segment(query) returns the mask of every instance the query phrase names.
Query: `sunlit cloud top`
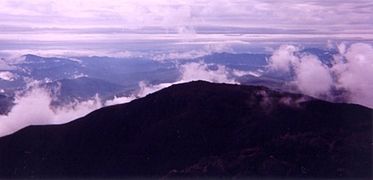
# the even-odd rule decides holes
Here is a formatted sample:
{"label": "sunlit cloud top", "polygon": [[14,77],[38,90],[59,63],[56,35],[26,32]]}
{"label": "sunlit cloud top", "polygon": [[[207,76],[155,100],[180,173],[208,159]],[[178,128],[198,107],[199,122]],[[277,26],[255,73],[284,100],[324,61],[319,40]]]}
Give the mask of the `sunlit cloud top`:
{"label": "sunlit cloud top", "polygon": [[35,47],[44,48],[65,48],[74,45],[83,48],[92,43],[101,44],[106,48],[117,47],[123,44],[135,43],[135,46],[141,46],[145,43],[157,41],[161,43],[197,43],[252,42],[318,39],[367,40],[373,40],[373,0],[357,0],[353,1],[337,0],[307,0],[303,1],[293,0],[184,0],[177,1],[171,0],[34,0],[30,1],[24,0],[0,0],[0,34],[1,50],[10,49]]}

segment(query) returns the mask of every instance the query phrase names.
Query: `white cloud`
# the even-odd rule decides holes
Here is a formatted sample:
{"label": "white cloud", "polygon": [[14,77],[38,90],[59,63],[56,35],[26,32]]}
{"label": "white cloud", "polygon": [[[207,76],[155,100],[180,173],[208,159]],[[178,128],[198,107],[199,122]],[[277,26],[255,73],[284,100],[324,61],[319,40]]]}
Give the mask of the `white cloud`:
{"label": "white cloud", "polygon": [[240,77],[247,75],[250,75],[256,77],[260,77],[262,74],[258,71],[243,71],[235,69],[233,69],[232,72],[233,75]]}
{"label": "white cloud", "polygon": [[10,134],[20,129],[30,125],[60,124],[68,122],[77,118],[85,115],[92,111],[101,107],[102,106],[98,97],[93,98],[93,99],[81,102],[76,101],[66,105],[58,107],[52,107],[50,105],[54,98],[50,91],[34,85],[30,85],[33,87],[30,90],[24,93],[18,93],[15,98],[15,105],[7,115],[0,115],[0,137]]}
{"label": "white cloud", "polygon": [[227,83],[237,83],[235,80],[229,77],[229,72],[227,68],[225,66],[221,65],[216,65],[216,69],[214,70],[210,70],[208,64],[205,64],[201,62],[197,63],[193,62],[191,63],[185,64],[180,66],[180,70],[182,74],[181,81],[188,81],[203,80],[212,82]]}
{"label": "white cloud", "polygon": [[88,75],[81,73],[77,74],[75,74],[71,77],[74,79],[83,78],[84,77],[88,77]]}
{"label": "white cloud", "polygon": [[139,90],[136,94],[135,97],[145,97],[147,95],[155,92],[168,87],[174,84],[182,83],[182,81],[179,81],[171,83],[163,83],[154,85],[145,83],[146,82],[143,81],[139,82]]}
{"label": "white cloud", "polygon": [[14,81],[16,77],[14,74],[8,71],[4,71],[0,72],[0,79],[7,81]]}
{"label": "white cloud", "polygon": [[346,51],[346,47],[345,43],[340,43],[337,47],[339,54],[344,55]]}
{"label": "white cloud", "polygon": [[171,83],[163,83],[155,85],[150,85],[143,82],[140,82],[139,87],[140,85],[140,90],[138,94],[136,95],[139,97],[143,97],[150,93],[152,93],[164,88],[171,86],[171,85],[193,81],[202,80],[210,82],[220,83],[224,83],[239,84],[234,79],[230,78],[230,73],[228,69],[224,66],[220,65],[216,65],[216,69],[210,69],[208,64],[207,64],[200,62],[193,62],[191,63],[187,63],[179,66],[179,70],[181,74],[181,75],[178,81]]}
{"label": "white cloud", "polygon": [[296,85],[297,88],[302,92],[308,95],[319,97],[329,93],[330,90],[333,85],[333,80],[329,70],[316,56],[310,55],[305,55],[299,54],[300,48],[292,45],[281,45],[278,49],[274,51],[268,62],[268,68],[273,71],[289,73],[294,75],[292,84]]}
{"label": "white cloud", "polygon": [[294,84],[295,83],[301,92],[303,92],[308,95],[311,95],[317,97],[324,95],[329,93],[333,85],[333,80],[329,70],[327,66],[323,65],[317,57],[308,55],[301,58],[299,63],[296,64],[295,69],[296,75]]}
{"label": "white cloud", "polygon": [[108,99],[105,103],[105,106],[115,105],[118,104],[127,103],[137,98],[133,96],[127,96],[129,97],[124,96],[120,97],[115,96],[113,99],[109,100]]}
{"label": "white cloud", "polygon": [[344,89],[348,90],[351,94],[351,100],[352,102],[361,104],[366,106],[373,107],[373,48],[370,44],[357,43],[351,45],[347,50],[346,48],[345,54],[340,55],[345,58],[345,61],[336,61],[336,63],[332,69],[337,77],[337,86]]}
{"label": "white cloud", "polygon": [[373,108],[373,48],[371,44],[355,43],[348,47],[343,43],[337,46],[339,52],[340,53],[334,56],[334,63],[331,68],[325,65],[315,56],[301,54],[298,47],[285,45],[275,51],[269,61],[269,70],[280,72],[285,72],[293,74],[293,80],[291,83],[295,85],[302,93],[316,97],[323,98],[327,98],[332,101],[334,97],[330,97],[332,89],[343,90],[347,92],[344,95],[348,102],[356,103]]}
{"label": "white cloud", "polygon": [[[245,1],[237,0],[217,0],[213,1],[201,0],[183,0],[179,1],[165,0],[144,0],[140,1],[132,0],[37,0],[30,1],[11,0],[0,0],[0,22],[2,22],[1,40],[22,41],[29,40],[33,42],[40,42],[59,41],[68,42],[78,40],[104,42],[129,39],[119,34],[128,34],[138,39],[149,39],[156,41],[143,32],[151,32],[155,31],[160,34],[177,34],[177,42],[194,40],[198,34],[201,42],[217,40],[210,35],[231,35],[218,40],[233,41],[240,41],[242,37],[236,38],[255,29],[254,33],[247,33],[246,40],[271,40],[288,39],[314,39],[314,35],[318,34],[317,38],[328,39],[333,38],[338,39],[342,38],[353,39],[361,38],[371,40],[373,32],[372,26],[373,18],[373,3],[368,0],[361,0],[357,3],[353,2],[338,3],[331,1],[314,0],[310,1],[276,0],[249,0]],[[113,33],[104,31],[113,28],[120,31]],[[205,31],[210,33],[199,33]],[[22,35],[27,32],[27,36]],[[149,33],[154,37],[154,33]],[[238,29],[239,33],[234,31]]]}
{"label": "white cloud", "polygon": [[[235,80],[230,78],[228,69],[224,66],[220,65],[217,66],[217,69],[210,69],[208,64],[200,62],[196,63],[195,61],[191,63],[187,63],[179,66],[179,70],[181,75],[178,81],[171,83],[163,83],[155,85],[147,84],[143,81],[139,83],[140,90],[138,92],[134,97],[143,97],[149,94],[160,90],[175,84],[183,83],[193,81],[202,80],[210,82],[220,83],[224,83],[239,84]],[[129,96],[132,97],[134,96]]]}
{"label": "white cloud", "polygon": [[299,62],[299,57],[296,56],[295,53],[300,50],[299,49],[298,47],[291,45],[282,45],[276,50],[275,50],[270,58],[268,63],[268,67],[272,70],[277,71],[287,72],[290,71],[291,66]]}

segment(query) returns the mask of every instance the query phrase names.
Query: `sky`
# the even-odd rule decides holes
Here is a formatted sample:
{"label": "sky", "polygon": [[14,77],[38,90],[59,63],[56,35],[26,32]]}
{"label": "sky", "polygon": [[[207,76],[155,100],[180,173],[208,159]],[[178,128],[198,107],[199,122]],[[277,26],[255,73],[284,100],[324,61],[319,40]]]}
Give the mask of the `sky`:
{"label": "sky", "polygon": [[275,44],[306,42],[310,44],[324,43],[332,41],[373,41],[373,1],[368,0],[272,0],[160,0],[21,0],[0,0],[0,54],[43,52],[88,54],[97,53],[120,53],[127,56],[129,52],[143,51],[184,50],[204,47],[216,50],[227,49],[245,46],[249,47],[264,46]]}

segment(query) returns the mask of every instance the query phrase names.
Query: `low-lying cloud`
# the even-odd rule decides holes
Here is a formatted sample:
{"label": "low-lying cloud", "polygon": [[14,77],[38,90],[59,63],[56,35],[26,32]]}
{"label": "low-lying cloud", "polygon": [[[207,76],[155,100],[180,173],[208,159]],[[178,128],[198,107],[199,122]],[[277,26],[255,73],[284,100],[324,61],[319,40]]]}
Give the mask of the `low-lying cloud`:
{"label": "low-lying cloud", "polygon": [[295,82],[300,90],[305,93],[311,95],[315,96],[319,96],[324,94],[328,94],[328,93],[331,89],[333,82],[332,78],[327,66],[322,64],[320,60],[319,60],[316,56],[308,55],[301,58],[298,64],[296,64],[295,69],[296,79],[295,77]]}
{"label": "low-lying cloud", "polygon": [[292,82],[290,83],[296,86],[298,90],[305,94],[329,100],[335,99],[333,91],[337,91],[344,92],[343,97],[348,102],[355,103],[370,107],[373,107],[373,49],[372,45],[361,43],[356,43],[349,46],[345,44],[341,44],[337,46],[339,52],[335,55],[331,66],[329,67],[323,63],[318,57],[300,52],[300,48],[292,45],[284,45],[278,48],[273,54],[269,60],[268,65],[269,70],[277,72],[288,73],[292,76]]}
{"label": "low-lying cloud", "polygon": [[76,101],[63,106],[56,107],[52,107],[51,104],[56,97],[53,96],[51,91],[41,87],[37,85],[33,85],[27,92],[23,93],[18,93],[15,98],[15,105],[7,115],[0,115],[0,137],[10,134],[20,129],[30,125],[58,124],[65,123],[75,119],[75,118],[83,116],[92,111],[102,106],[98,98],[98,97],[85,101],[80,102]]}
{"label": "low-lying cloud", "polygon": [[335,64],[331,70],[337,78],[336,84],[338,88],[341,88],[350,92],[349,98],[352,102],[360,104],[371,107],[373,107],[373,47],[370,45],[361,43],[352,44],[344,53],[342,50],[336,58]]}
{"label": "low-lying cloud", "polygon": [[8,71],[0,71],[0,78],[1,80],[10,81],[14,81],[16,78],[16,76],[12,73]]}
{"label": "low-lying cloud", "polygon": [[212,65],[216,67],[213,69],[209,68],[209,64],[207,64],[200,62],[194,62],[186,64],[180,66],[181,76],[180,81],[186,82],[188,81],[203,80],[211,82],[230,83],[237,83],[234,79],[230,78],[230,74],[228,69],[225,66],[221,65]]}

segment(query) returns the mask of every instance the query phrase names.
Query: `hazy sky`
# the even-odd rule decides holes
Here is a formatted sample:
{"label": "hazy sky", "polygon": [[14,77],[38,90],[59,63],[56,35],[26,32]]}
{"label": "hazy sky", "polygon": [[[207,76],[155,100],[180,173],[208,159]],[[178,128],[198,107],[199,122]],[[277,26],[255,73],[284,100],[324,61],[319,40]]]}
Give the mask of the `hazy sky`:
{"label": "hazy sky", "polygon": [[102,50],[133,51],[138,49],[151,50],[157,47],[171,48],[180,47],[188,47],[194,45],[227,45],[247,45],[277,42],[342,40],[373,41],[373,0],[229,0],[90,0],[0,0],[0,52],[25,51],[29,50],[40,51],[63,51],[74,50],[89,51]]}

